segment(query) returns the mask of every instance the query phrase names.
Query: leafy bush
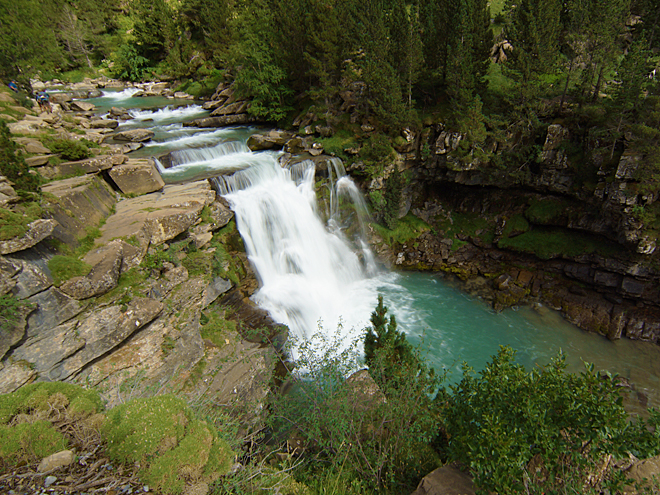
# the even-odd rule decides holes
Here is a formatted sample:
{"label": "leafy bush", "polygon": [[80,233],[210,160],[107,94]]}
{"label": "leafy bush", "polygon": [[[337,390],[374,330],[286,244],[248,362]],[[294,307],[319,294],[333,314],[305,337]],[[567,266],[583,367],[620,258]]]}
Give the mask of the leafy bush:
{"label": "leafy bush", "polygon": [[112,70],[112,75],[121,79],[135,82],[144,80],[153,69],[150,65],[149,59],[139,54],[135,44],[122,44],[119,48],[113,55],[113,60],[114,64]]}
{"label": "leafy bush", "polygon": [[[594,373],[592,364],[581,374],[565,373],[565,359],[561,354],[546,367],[528,372],[520,365],[514,363],[515,351],[504,346],[477,378],[466,364],[462,381],[452,388],[445,412],[445,428],[449,434],[447,451],[449,458],[469,466],[480,493],[600,493],[600,481],[596,477],[588,484],[588,476],[599,472],[607,455],[622,456],[629,445],[628,420],[614,378]],[[610,471],[602,484],[617,482],[615,475]]]}
{"label": "leafy bush", "polygon": [[82,142],[68,139],[46,139],[44,145],[50,149],[52,153],[59,153],[63,159],[73,161],[80,160],[91,157],[92,154],[87,145]]}

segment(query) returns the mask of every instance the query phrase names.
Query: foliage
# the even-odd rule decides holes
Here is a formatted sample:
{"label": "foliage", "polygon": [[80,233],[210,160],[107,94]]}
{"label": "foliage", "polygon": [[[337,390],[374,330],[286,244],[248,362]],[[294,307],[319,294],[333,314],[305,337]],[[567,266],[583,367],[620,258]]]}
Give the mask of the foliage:
{"label": "foliage", "polygon": [[45,139],[44,142],[45,146],[49,148],[51,152],[60,154],[63,159],[71,161],[76,161],[88,158],[92,155],[87,145],[83,142],[69,139]]}
{"label": "foliage", "polygon": [[405,217],[399,220],[395,229],[391,230],[378,224],[372,224],[372,226],[388,245],[400,244],[401,245],[415,239],[425,232],[431,230],[431,226],[421,219],[409,212]]}
{"label": "foliage", "polygon": [[225,441],[219,438],[214,428],[205,422],[195,419],[185,400],[169,395],[161,395],[156,397],[135,399],[114,408],[108,414],[102,430],[108,445],[108,455],[114,460],[124,463],[139,463],[142,467],[140,471],[141,479],[160,492],[167,494],[175,494],[182,493],[186,482],[202,480],[212,481],[229,471],[233,454]]}
{"label": "foliage", "polygon": [[21,463],[36,461],[67,448],[67,443],[63,435],[52,427],[51,423],[45,420],[38,420],[32,423],[24,423],[14,426],[0,425],[0,458],[9,465],[17,465]]}
{"label": "foliage", "polygon": [[[419,367],[420,361],[402,335],[394,339],[382,338],[377,345],[371,346],[368,374],[365,370],[348,377],[360,367],[357,342],[347,347],[341,342],[341,325],[335,335],[328,338],[320,332],[297,347],[296,370],[289,374],[286,393],[273,398],[270,422],[275,436],[283,441],[297,439],[298,445],[307,451],[310,462],[306,474],[313,479],[327,479],[330,473],[336,473],[337,480],[357,480],[363,490],[383,490],[394,494],[412,490],[421,476],[436,466],[437,459],[429,445],[438,428],[437,402],[433,400],[438,384],[437,377]],[[392,362],[398,352],[404,348],[410,351],[410,360],[398,365],[396,379],[392,378]],[[352,493],[355,487],[346,489],[346,493]],[[376,387],[370,376],[381,386]],[[381,298],[379,306],[385,312]]]}
{"label": "foliage", "polygon": [[5,240],[24,235],[28,230],[28,224],[40,218],[41,211],[36,203],[31,203],[38,208],[25,208],[15,207],[15,210],[0,208],[0,240]]}
{"label": "foliage", "polygon": [[22,414],[27,415],[36,412],[42,412],[46,413],[52,409],[52,403],[56,395],[65,397],[67,407],[74,412],[81,416],[90,415],[102,411],[102,402],[97,391],[93,390],[87,390],[77,385],[60,382],[41,382],[27,385],[10,394],[0,395],[0,424],[9,424],[15,416]]}
{"label": "foliage", "polygon": [[37,174],[33,174],[25,162],[22,154],[18,151],[15,143],[11,138],[11,134],[4,120],[0,120],[0,173],[9,179],[14,185],[16,192],[21,196],[29,196],[40,193],[41,177]]}
{"label": "foliage", "polygon": [[398,365],[412,365],[416,364],[411,346],[407,341],[404,333],[398,330],[395,315],[390,315],[389,323],[386,317],[387,308],[383,303],[383,297],[379,294],[376,309],[372,313],[370,319],[372,326],[367,329],[364,340],[365,363],[370,367],[375,364],[378,355],[382,355],[386,348],[393,354],[387,358],[391,358],[391,366],[393,373]]}
{"label": "foliage", "polygon": [[480,493],[559,493],[576,489],[581,493],[600,493],[587,482],[589,474],[597,472],[607,454],[624,455],[627,442],[623,435],[627,429],[627,417],[614,377],[596,374],[590,364],[582,374],[566,373],[564,356],[560,354],[545,367],[528,372],[514,361],[515,351],[503,346],[477,378],[469,366],[464,365],[464,376],[459,384],[453,387],[444,412],[446,430],[450,433],[447,448],[448,457],[469,466]]}
{"label": "foliage", "polygon": [[136,82],[145,80],[153,70],[149,59],[139,54],[135,45],[131,43],[121,45],[117,51],[113,55],[113,59],[114,65],[112,71],[115,76],[125,80]]}

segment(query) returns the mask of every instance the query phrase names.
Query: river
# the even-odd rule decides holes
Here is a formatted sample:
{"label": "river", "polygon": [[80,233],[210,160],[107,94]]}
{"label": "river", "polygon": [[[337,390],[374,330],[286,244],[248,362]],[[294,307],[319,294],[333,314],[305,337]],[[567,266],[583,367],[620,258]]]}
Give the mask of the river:
{"label": "river", "polygon": [[199,105],[159,98],[133,98],[131,90],[121,92],[106,92],[103,97],[89,100],[102,113],[114,106],[129,108],[134,119],[120,125],[120,130],[146,126],[155,132],[154,140],[131,156],[155,156],[172,151],[172,168],[162,170],[163,179],[169,183],[189,181],[225,173],[235,173],[230,180],[218,180],[217,186],[233,207],[248,254],[260,282],[260,289],[253,297],[256,303],[268,310],[275,320],[288,326],[297,339],[308,338],[320,331],[325,335],[339,335],[345,344],[360,338],[380,294],[411,342],[422,348],[430,365],[441,371],[447,370],[449,384],[461,380],[460,366],[465,361],[479,372],[501,345],[509,345],[517,351],[517,361],[529,368],[544,365],[561,350],[565,354],[568,370],[576,372],[584,370],[583,361],[594,363],[596,368],[619,374],[635,385],[629,393],[628,409],[633,412],[643,412],[646,406],[660,406],[660,346],[627,340],[611,342],[603,337],[585,332],[568,323],[557,313],[542,306],[513,308],[497,313],[482,301],[461,291],[457,284],[437,274],[417,273],[397,273],[377,264],[368,248],[357,238],[348,235],[345,226],[345,208],[336,208],[339,203],[352,205],[353,218],[365,223],[364,205],[356,188],[348,177],[343,177],[343,167],[335,160],[331,168],[333,180],[329,203],[319,203],[314,192],[316,176],[310,161],[289,169],[280,168],[277,152],[251,152],[244,142],[257,129],[248,127],[205,129],[182,126],[182,122],[208,115]]}

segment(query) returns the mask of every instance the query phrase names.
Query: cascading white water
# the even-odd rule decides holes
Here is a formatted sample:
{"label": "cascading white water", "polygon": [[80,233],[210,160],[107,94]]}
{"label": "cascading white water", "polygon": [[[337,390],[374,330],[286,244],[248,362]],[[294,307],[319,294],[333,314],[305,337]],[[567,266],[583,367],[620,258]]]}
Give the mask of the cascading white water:
{"label": "cascading white water", "polygon": [[149,120],[157,122],[162,124],[168,122],[178,122],[184,119],[191,118],[198,115],[206,114],[206,111],[199,105],[189,105],[176,108],[166,107],[155,110],[147,110],[133,109],[128,112],[134,121],[132,124],[140,124],[141,121]]}
{"label": "cascading white water", "polygon": [[[344,342],[349,343],[361,334],[377,301],[377,292],[389,275],[378,276],[373,256],[358,256],[345,235],[341,223],[336,216],[331,216],[326,226],[318,213],[315,192],[315,170],[313,162],[302,162],[291,170],[280,167],[275,153],[260,153],[254,155],[258,160],[257,164],[230,177],[217,177],[217,188],[229,201],[236,215],[238,227],[245,243],[247,253],[260,282],[260,290],[252,297],[259,306],[269,311],[274,320],[289,326],[290,334],[298,339],[306,339],[318,332],[320,323],[325,334],[339,327]],[[339,188],[334,187],[330,197],[336,197],[337,192],[350,190],[348,178],[343,178]],[[367,210],[360,202],[353,214],[358,218]],[[358,250],[369,251],[365,243],[358,245]]]}
{"label": "cascading white water", "polygon": [[202,178],[212,177],[222,173],[230,173],[259,164],[258,155],[252,152],[242,141],[230,141],[211,147],[176,151],[171,153],[172,167],[164,168],[159,160],[155,159],[156,164],[164,180],[169,183],[196,180]]}

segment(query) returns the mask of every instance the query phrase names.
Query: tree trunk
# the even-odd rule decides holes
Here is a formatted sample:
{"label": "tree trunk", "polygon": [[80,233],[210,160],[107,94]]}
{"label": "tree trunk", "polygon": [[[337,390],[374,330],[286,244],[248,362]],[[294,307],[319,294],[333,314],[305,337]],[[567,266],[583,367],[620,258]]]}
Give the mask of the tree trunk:
{"label": "tree trunk", "polygon": [[561,99],[559,109],[560,114],[563,110],[563,107],[568,89],[574,62],[574,59],[571,59],[568,72],[564,90]]}
{"label": "tree trunk", "polygon": [[605,65],[603,64],[599,72],[598,77],[595,88],[594,87],[594,92],[592,96],[592,100],[594,103],[597,99],[600,92]]}

